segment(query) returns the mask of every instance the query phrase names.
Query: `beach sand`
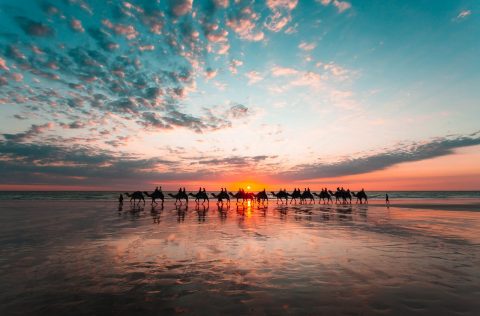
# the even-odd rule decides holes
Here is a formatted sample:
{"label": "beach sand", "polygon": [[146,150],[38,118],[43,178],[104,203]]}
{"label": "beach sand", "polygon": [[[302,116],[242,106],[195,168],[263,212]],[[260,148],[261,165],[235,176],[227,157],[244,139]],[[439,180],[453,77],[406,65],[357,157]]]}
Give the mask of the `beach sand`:
{"label": "beach sand", "polygon": [[363,205],[340,206],[332,205],[281,205],[271,201],[268,207],[230,205],[222,207],[211,201],[209,207],[194,205],[176,207],[170,202],[152,209],[148,201],[144,208],[132,207],[127,202],[120,210],[115,202],[83,201],[0,201],[0,315],[7,315],[93,315],[155,315],[186,314],[205,315],[244,314],[264,315],[287,314],[336,315],[480,315],[480,200],[427,201],[403,200],[393,201],[388,209],[381,201]]}

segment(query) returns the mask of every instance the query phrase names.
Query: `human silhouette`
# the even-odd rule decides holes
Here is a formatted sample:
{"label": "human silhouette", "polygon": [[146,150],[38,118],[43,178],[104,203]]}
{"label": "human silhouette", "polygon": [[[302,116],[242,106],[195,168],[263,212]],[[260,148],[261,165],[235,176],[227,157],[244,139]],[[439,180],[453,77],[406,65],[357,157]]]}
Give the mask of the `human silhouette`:
{"label": "human silhouette", "polygon": [[123,195],[124,194],[120,194],[118,200],[120,205],[124,204],[123,203],[123,198],[124,200]]}
{"label": "human silhouette", "polygon": [[387,192],[385,198],[386,205],[390,205],[389,196]]}

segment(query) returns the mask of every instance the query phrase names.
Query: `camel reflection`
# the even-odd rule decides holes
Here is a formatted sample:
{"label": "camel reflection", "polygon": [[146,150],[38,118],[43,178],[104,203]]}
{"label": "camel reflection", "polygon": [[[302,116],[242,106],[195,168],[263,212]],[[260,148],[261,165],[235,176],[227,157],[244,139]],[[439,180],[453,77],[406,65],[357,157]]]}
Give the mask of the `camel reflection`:
{"label": "camel reflection", "polygon": [[225,221],[227,218],[228,211],[230,210],[230,206],[229,204],[225,205],[223,203],[219,203],[218,205],[217,203],[218,212],[221,222],[225,222]]}
{"label": "camel reflection", "polygon": [[[259,218],[273,217],[285,222],[292,220],[296,222],[305,221],[328,222],[367,222],[369,207],[374,207],[365,203],[361,204],[325,204],[317,205],[305,203],[300,204],[290,204],[281,203],[270,205],[249,200],[244,203],[239,203],[231,206],[229,203],[216,203],[216,208],[220,222],[225,223],[228,219],[228,214],[232,208],[235,210],[237,219],[240,225],[245,225]],[[119,216],[132,219],[137,219],[148,215],[145,211],[149,212],[153,223],[158,224],[162,221],[165,222],[166,218],[164,214],[164,207],[161,203],[149,205],[147,210],[142,203],[128,204],[119,205],[117,209]],[[192,201],[191,205],[184,203],[178,204],[170,203],[165,205],[170,205],[170,211],[165,214],[174,214],[177,222],[181,223],[187,220],[188,207],[192,207],[195,211],[196,216],[194,218],[198,223],[202,223],[206,222],[209,209],[209,204],[195,203]]]}
{"label": "camel reflection", "polygon": [[205,222],[206,219],[206,215],[209,208],[209,205],[202,205],[202,207],[201,208],[199,204],[196,204],[195,210],[197,213],[198,218],[198,222]]}
{"label": "camel reflection", "polygon": [[152,205],[151,207],[150,214],[152,218],[153,222],[154,223],[159,224],[160,222],[160,220],[161,214],[164,208],[162,203],[161,206],[162,207],[157,208],[156,205]]}
{"label": "camel reflection", "polygon": [[174,211],[176,211],[177,215],[177,221],[178,223],[186,221],[185,220],[185,219],[188,209],[188,204],[175,204],[175,208]]}

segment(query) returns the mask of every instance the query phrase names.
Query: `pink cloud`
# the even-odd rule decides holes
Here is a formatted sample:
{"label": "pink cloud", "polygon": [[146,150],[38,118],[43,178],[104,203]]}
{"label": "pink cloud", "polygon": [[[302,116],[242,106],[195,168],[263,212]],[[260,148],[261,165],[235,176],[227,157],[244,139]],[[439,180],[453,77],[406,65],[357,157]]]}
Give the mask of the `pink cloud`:
{"label": "pink cloud", "polygon": [[291,20],[291,16],[289,15],[284,15],[278,11],[267,17],[267,18],[265,22],[265,27],[274,32],[277,32],[283,29]]}
{"label": "pink cloud", "polygon": [[188,13],[192,10],[193,0],[177,0],[173,1],[175,4],[172,9],[174,14],[177,16],[182,16]]}
{"label": "pink cloud", "polygon": [[231,73],[235,74],[237,73],[237,69],[238,67],[243,65],[243,61],[238,60],[234,59],[230,62],[229,71],[230,69]]}
{"label": "pink cloud", "polygon": [[80,20],[73,18],[72,18],[70,22],[70,25],[72,29],[78,32],[84,33],[83,32],[85,31]]}
{"label": "pink cloud", "polygon": [[351,8],[351,3],[347,2],[348,1],[332,0],[317,0],[317,2],[318,2],[325,6],[332,4],[336,7],[339,13],[341,13]]}
{"label": "pink cloud", "polygon": [[462,10],[457,16],[456,18],[457,20],[466,18],[467,17],[471,15],[471,10]]}
{"label": "pink cloud", "polygon": [[215,78],[218,72],[215,70],[211,69],[207,69],[205,73],[205,75],[207,79],[211,79]]}
{"label": "pink cloud", "polygon": [[[208,32],[206,36],[209,41],[212,42],[226,42],[228,39],[228,31],[224,30],[221,30],[217,32]],[[217,28],[215,30],[219,28],[217,26]]]}
{"label": "pink cloud", "polygon": [[300,72],[298,70],[291,68],[284,67],[278,66],[274,66],[271,71],[272,75],[276,77],[283,76],[289,76],[296,75]]}
{"label": "pink cloud", "polygon": [[216,6],[219,7],[227,8],[229,4],[229,0],[216,0],[214,1]]}
{"label": "pink cloud", "polygon": [[255,71],[252,71],[248,72],[244,75],[249,79],[248,84],[250,85],[254,84],[259,81],[263,80],[263,78],[259,72]]}
{"label": "pink cloud", "polygon": [[12,76],[13,80],[17,82],[19,82],[23,81],[23,75],[19,73],[13,73]]}
{"label": "pink cloud", "polygon": [[303,42],[298,46],[301,50],[308,51],[313,51],[311,50],[315,49],[316,45],[315,43],[311,43]]}
{"label": "pink cloud", "polygon": [[344,1],[340,1],[334,0],[333,3],[334,5],[338,10],[341,13],[351,8],[351,4],[348,2]]}
{"label": "pink cloud", "polygon": [[7,71],[9,71],[9,67],[7,66],[6,61],[2,58],[0,56],[0,69]]}
{"label": "pink cloud", "polygon": [[104,19],[102,22],[105,26],[112,30],[117,34],[122,35],[129,40],[133,39],[137,37],[139,33],[138,32],[133,25],[131,25],[115,24],[108,20],[109,19]]}
{"label": "pink cloud", "polygon": [[230,48],[230,45],[227,43],[224,43],[220,44],[218,49],[217,52],[219,55],[223,55],[227,54]]}
{"label": "pink cloud", "polygon": [[266,3],[269,8],[273,10],[281,8],[292,10],[297,6],[298,2],[298,0],[267,0]]}
{"label": "pink cloud", "polygon": [[154,45],[142,45],[144,46],[139,46],[139,50],[142,51],[152,51],[156,48],[155,47]]}
{"label": "pink cloud", "polygon": [[262,31],[256,30],[256,22],[259,18],[259,15],[254,12],[250,7],[246,7],[241,10],[237,16],[231,17],[227,20],[227,24],[240,38],[251,41],[260,41],[264,39],[264,34]]}

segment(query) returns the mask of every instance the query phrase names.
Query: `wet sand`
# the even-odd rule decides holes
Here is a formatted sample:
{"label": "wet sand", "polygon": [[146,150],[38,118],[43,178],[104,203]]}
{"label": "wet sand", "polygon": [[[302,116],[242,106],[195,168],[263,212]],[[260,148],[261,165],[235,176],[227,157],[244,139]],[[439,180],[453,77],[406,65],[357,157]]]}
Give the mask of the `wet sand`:
{"label": "wet sand", "polygon": [[268,207],[230,205],[221,207],[212,201],[209,207],[194,205],[176,207],[170,202],[152,209],[148,202],[144,208],[132,207],[127,202],[121,209],[113,202],[51,201],[0,201],[0,315],[51,315],[58,314],[81,315],[158,315],[181,314],[210,315],[239,314],[270,315],[285,314],[338,315],[479,315],[480,308],[480,201],[412,201],[394,201],[388,209],[380,202],[373,201],[368,205],[339,206],[333,205],[281,205],[271,201]]}

